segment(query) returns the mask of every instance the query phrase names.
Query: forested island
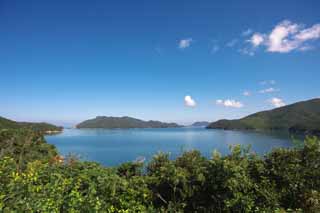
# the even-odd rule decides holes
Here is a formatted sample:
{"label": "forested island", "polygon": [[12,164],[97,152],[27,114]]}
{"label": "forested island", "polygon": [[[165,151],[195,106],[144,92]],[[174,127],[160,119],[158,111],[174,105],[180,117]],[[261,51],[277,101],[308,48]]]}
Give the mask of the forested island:
{"label": "forested island", "polygon": [[182,126],[175,123],[164,123],[164,122],[149,120],[151,121],[145,121],[138,119],[126,116],[122,117],[115,117],[101,116],[97,116],[96,118],[84,121],[75,126],[77,127],[75,128],[104,128],[108,129],[123,128],[171,128],[182,127]]}
{"label": "forested island", "polygon": [[105,167],[97,163],[82,161],[73,156],[60,156],[54,146],[46,143],[42,131],[38,131],[18,125],[11,127],[12,123],[2,119],[0,134],[0,212],[133,212],[274,212],[278,213],[287,212],[320,212],[320,141],[315,137],[307,137],[304,143],[299,143],[293,148],[288,149],[282,148],[276,149],[262,157],[251,151],[249,147],[234,146],[230,148],[230,155],[223,156],[216,151],[212,152],[211,158],[205,158],[196,150],[185,152],[172,161],[168,153],[158,153],[148,163],[136,162],[130,162],[122,164],[117,167]]}
{"label": "forested island", "polygon": [[212,123],[207,126],[207,128],[212,129],[219,129],[242,130],[282,130],[288,131],[292,133],[315,134],[320,134],[320,98],[306,101],[299,102],[286,106],[277,108],[272,110],[259,112],[240,119],[232,120],[221,120]]}
{"label": "forested island", "polygon": [[209,125],[211,123],[207,121],[198,121],[196,122],[195,122],[190,126],[195,127],[205,127]]}

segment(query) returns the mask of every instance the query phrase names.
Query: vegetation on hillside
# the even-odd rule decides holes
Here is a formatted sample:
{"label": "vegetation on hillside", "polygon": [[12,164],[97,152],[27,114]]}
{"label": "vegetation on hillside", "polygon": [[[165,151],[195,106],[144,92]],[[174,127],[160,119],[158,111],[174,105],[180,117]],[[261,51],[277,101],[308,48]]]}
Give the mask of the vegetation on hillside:
{"label": "vegetation on hillside", "polygon": [[14,159],[18,168],[25,168],[28,162],[31,162],[37,160],[49,160],[57,156],[57,152],[55,147],[47,143],[46,142],[42,134],[38,132],[27,129],[13,129],[9,130],[3,129],[5,130],[0,130],[0,158],[6,157],[10,157]]}
{"label": "vegetation on hillside", "polygon": [[207,121],[197,121],[199,122],[195,122],[190,126],[197,127],[205,127],[209,125],[211,123]]}
{"label": "vegetation on hillside", "polygon": [[53,133],[62,131],[62,127],[60,127],[47,123],[42,122],[42,123],[23,122],[18,122],[1,117],[0,118],[0,130],[3,129],[19,129],[23,128],[32,130],[43,134],[46,133]]}
{"label": "vegetation on hillside", "polygon": [[256,130],[286,130],[292,132],[299,133],[320,134],[320,99],[312,99],[312,100],[300,102],[268,111],[259,112],[248,116],[241,119],[233,120],[220,120],[216,122],[211,123],[207,128],[221,129],[233,129]]}
{"label": "vegetation on hillside", "polygon": [[88,120],[82,122],[75,127],[80,128],[110,128],[108,129],[117,128],[168,128],[181,127],[181,126],[175,123],[166,123],[158,121],[145,121],[138,119],[130,117],[124,116],[126,117],[113,117],[101,116],[97,116],[96,118]]}
{"label": "vegetation on hillside", "polygon": [[170,160],[167,153],[159,153],[146,165],[139,163],[125,163],[116,168],[108,168],[92,162],[81,162],[71,157],[65,159],[55,156],[55,149],[44,142],[43,136],[26,130],[5,130],[0,133],[1,156],[0,161],[0,212],[7,212],[280,212],[320,212],[320,141],[315,138],[308,137],[303,146],[290,149],[275,149],[264,157],[260,157],[250,151],[250,149],[237,146],[231,147],[231,155],[221,156],[218,152],[214,152],[209,160],[196,151],[186,152],[174,160]]}

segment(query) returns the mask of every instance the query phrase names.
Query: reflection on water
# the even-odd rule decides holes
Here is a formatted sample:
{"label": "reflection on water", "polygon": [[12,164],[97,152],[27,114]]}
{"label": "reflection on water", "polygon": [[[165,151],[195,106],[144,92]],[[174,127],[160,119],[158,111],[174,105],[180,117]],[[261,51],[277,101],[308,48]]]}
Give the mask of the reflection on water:
{"label": "reflection on water", "polygon": [[175,158],[184,151],[195,149],[199,150],[205,157],[210,157],[213,150],[217,150],[223,154],[229,153],[229,146],[234,144],[251,145],[253,151],[259,154],[263,154],[271,150],[275,147],[288,147],[292,146],[291,140],[288,133],[280,132],[250,132],[218,130],[209,130],[202,128],[170,128],[166,129],[115,129],[111,130],[105,129],[67,129],[62,133],[58,135],[46,136],[48,142],[55,145],[63,156],[72,153],[81,155],[84,160],[97,161],[105,165],[111,166],[143,157],[146,161],[150,160],[152,156],[160,151],[170,153],[171,158]]}

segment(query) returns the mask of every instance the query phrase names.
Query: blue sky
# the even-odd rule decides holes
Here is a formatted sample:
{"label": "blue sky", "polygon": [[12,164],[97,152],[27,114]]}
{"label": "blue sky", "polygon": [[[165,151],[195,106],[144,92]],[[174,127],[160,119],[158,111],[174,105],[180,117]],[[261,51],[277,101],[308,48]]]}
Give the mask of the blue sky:
{"label": "blue sky", "polygon": [[47,121],[59,124],[74,123],[100,115],[122,116],[126,115],[148,120],[173,121],[186,124],[198,120],[207,120],[212,121],[223,118],[238,118],[257,111],[269,109],[287,104],[320,96],[320,0],[246,1],[231,0],[217,1],[208,0],[200,1],[161,0],[131,1],[101,1],[58,0],[54,1],[34,0],[26,1],[0,0],[0,115],[16,120],[39,121]]}

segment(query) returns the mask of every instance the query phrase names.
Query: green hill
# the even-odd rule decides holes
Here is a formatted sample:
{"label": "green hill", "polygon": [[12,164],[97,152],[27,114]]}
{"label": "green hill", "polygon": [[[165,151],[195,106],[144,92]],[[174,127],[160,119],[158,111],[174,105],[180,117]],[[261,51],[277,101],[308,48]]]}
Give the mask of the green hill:
{"label": "green hill", "polygon": [[197,121],[199,122],[195,122],[190,126],[195,127],[205,127],[209,125],[211,123],[207,121]]}
{"label": "green hill", "polygon": [[87,120],[75,126],[78,128],[110,128],[108,129],[117,128],[170,128],[181,127],[181,126],[175,123],[165,123],[158,121],[145,121],[138,119],[130,117],[124,116],[126,117],[113,117],[101,116],[97,116],[97,117],[93,119]]}
{"label": "green hill", "polygon": [[228,129],[251,130],[287,130],[291,132],[302,133],[320,133],[320,99],[314,99],[306,101],[298,102],[290,105],[278,108],[272,110],[259,112],[240,119],[232,120],[221,120],[214,122],[207,126],[207,128],[211,129]]}
{"label": "green hill", "polygon": [[1,117],[0,118],[0,129],[22,129],[20,128],[30,129],[37,132],[44,133],[48,134],[55,133],[62,131],[62,127],[60,127],[47,123],[42,122],[42,123],[23,122],[18,122]]}

